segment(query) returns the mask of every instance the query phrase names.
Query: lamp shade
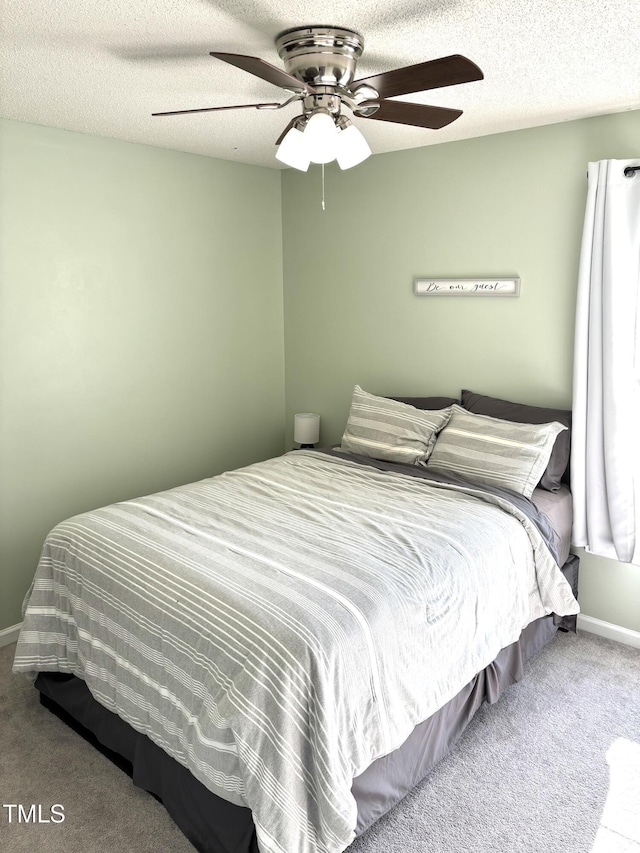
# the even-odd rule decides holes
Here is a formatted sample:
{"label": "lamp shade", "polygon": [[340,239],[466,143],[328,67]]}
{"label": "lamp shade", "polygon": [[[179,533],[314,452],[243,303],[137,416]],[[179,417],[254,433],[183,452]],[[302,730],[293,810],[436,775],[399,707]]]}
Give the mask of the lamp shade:
{"label": "lamp shade", "polygon": [[348,169],[362,162],[370,156],[372,152],[362,133],[352,124],[338,133],[337,140],[336,158],[339,166],[343,170]]}
{"label": "lamp shade", "polygon": [[293,168],[303,171],[307,171],[310,164],[310,160],[303,132],[293,126],[284,137],[276,152],[276,159]]}
{"label": "lamp shade", "polygon": [[310,413],[300,413],[295,415],[294,422],[294,441],[302,445],[313,445],[319,441],[320,417],[318,414]]}
{"label": "lamp shade", "polygon": [[317,111],[310,116],[303,134],[306,145],[306,151],[312,163],[327,163],[333,161],[336,157],[338,133],[334,120],[327,112]]}

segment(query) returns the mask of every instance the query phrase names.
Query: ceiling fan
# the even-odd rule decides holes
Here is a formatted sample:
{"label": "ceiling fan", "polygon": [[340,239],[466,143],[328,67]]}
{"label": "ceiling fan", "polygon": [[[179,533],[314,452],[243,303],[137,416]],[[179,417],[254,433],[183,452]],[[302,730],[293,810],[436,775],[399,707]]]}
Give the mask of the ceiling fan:
{"label": "ceiling fan", "polygon": [[364,49],[364,38],[355,30],[330,26],[308,26],[288,29],[277,35],[275,43],[279,56],[284,62],[284,70],[257,57],[212,51],[210,55],[286,90],[290,95],[285,101],[160,112],[152,115],[163,116],[247,108],[278,110],[297,101],[302,101],[302,114],[292,119],[277,140],[277,160],[305,172],[311,163],[326,163],[336,159],[342,169],[350,168],[363,161],[371,152],[362,134],[341,111],[346,106],[357,117],[435,129],[448,125],[462,114],[461,110],[390,100],[394,97],[483,79],[483,73],[477,65],[462,55],[452,55],[355,80],[356,64]]}

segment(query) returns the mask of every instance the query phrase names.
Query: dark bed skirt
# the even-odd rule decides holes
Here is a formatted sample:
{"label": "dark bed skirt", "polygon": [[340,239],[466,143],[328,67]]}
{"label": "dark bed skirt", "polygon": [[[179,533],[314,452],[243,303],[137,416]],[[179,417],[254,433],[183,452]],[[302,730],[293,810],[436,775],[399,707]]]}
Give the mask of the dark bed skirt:
{"label": "dark bed skirt", "polygon": [[[200,853],[259,853],[250,810],[227,802],[206,789],[191,773],[152,742],[94,700],[84,682],[74,676],[55,673],[40,673],[35,682],[42,704],[58,716],[132,777],[133,782],[159,799],[182,831]],[[523,679],[523,663],[549,642],[558,630],[575,630],[576,617],[546,616],[525,627],[518,641],[503,649],[492,663],[482,671],[446,705],[417,727],[398,750],[377,760],[353,782],[352,790],[358,805],[357,833],[361,834],[429,773],[458,739],[483,702],[495,703],[505,688]],[[577,595],[578,559],[572,555],[562,569]]]}

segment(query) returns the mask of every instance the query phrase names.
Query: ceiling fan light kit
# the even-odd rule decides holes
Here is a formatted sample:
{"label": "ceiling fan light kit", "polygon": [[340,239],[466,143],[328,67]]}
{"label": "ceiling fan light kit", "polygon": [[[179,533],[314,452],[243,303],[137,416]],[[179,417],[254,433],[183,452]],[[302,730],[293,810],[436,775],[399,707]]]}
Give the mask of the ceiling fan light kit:
{"label": "ceiling fan light kit", "polygon": [[355,126],[349,122],[348,126],[341,130],[338,135],[338,141],[336,159],[341,169],[345,170],[353,167],[361,163],[371,155],[371,150],[365,138],[359,130]]}
{"label": "ceiling fan light kit", "polygon": [[276,152],[276,159],[285,164],[300,171],[307,172],[311,161],[304,138],[304,133],[296,127],[291,127],[284,137]]}
{"label": "ceiling fan light kit", "polygon": [[336,156],[338,131],[334,121],[330,114],[321,108],[312,112],[308,120],[303,134],[304,140],[311,162],[321,164],[325,164],[334,160]]}
{"label": "ceiling fan light kit", "polygon": [[276,160],[297,169],[307,171],[311,162],[323,164],[336,160],[341,169],[351,168],[370,156],[371,151],[363,135],[340,110],[346,106],[356,117],[436,129],[446,126],[463,114],[460,110],[387,99],[395,97],[483,79],[482,71],[463,55],[453,55],[355,80],[356,64],[364,49],[364,38],[354,30],[328,26],[306,26],[285,30],[276,37],[276,49],[285,66],[284,70],[256,57],[212,51],[212,56],[286,90],[290,94],[282,104],[266,103],[174,111],[152,115],[171,115],[240,108],[279,109],[297,101],[302,101],[302,114],[292,120],[277,141]]}
{"label": "ceiling fan light kit", "polygon": [[306,172],[311,162],[322,164],[336,160],[341,169],[348,169],[364,161],[372,152],[363,135],[349,120],[341,116],[338,123],[334,124],[333,119],[327,114],[328,121],[318,118],[323,112],[315,112],[308,120],[303,130],[299,129],[298,124],[304,125],[303,118],[286,132],[276,152],[276,159],[295,169]]}

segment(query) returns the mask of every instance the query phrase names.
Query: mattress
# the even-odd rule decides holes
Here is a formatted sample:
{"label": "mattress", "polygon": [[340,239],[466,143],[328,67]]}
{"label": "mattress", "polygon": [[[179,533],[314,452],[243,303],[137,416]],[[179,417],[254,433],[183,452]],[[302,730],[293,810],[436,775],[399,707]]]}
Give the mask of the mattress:
{"label": "mattress", "polygon": [[573,516],[572,497],[569,487],[563,484],[558,491],[553,492],[540,488],[534,489],[531,500],[548,521],[553,533],[558,562],[561,566],[565,564],[569,557],[570,552]]}
{"label": "mattress", "polygon": [[252,812],[261,851],[343,851],[357,832],[358,810],[351,788],[354,778],[405,742],[415,727],[452,699],[533,621],[554,612],[563,617],[579,610],[534,510],[493,492],[458,483],[430,481],[361,465],[356,460],[302,451],[195,484],[82,515],[61,524],[49,535],[27,603],[13,670],[71,673],[84,680],[95,699],[185,767],[212,792]]}

